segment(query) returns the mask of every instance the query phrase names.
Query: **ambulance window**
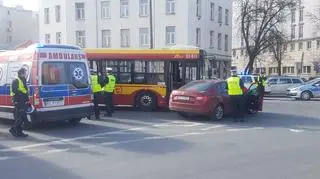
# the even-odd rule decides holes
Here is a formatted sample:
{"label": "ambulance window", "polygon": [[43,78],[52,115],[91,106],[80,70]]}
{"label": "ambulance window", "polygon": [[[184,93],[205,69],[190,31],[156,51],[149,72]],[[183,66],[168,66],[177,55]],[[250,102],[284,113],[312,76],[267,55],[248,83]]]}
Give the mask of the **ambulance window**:
{"label": "ambulance window", "polygon": [[54,62],[47,62],[42,64],[42,84],[45,85],[62,84],[66,84],[67,80],[66,79],[66,72],[64,63]]}
{"label": "ambulance window", "polygon": [[87,67],[85,63],[81,62],[72,62],[70,63],[69,64],[70,80],[71,84],[75,86],[77,88],[87,88],[89,85],[88,75],[87,71]]}

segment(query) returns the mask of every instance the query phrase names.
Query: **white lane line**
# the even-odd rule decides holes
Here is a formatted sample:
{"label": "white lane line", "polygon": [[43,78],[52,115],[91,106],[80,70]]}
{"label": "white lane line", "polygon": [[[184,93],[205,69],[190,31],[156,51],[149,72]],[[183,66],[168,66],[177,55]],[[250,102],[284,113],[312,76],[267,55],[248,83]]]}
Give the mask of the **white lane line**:
{"label": "white lane line", "polygon": [[59,153],[68,151],[71,149],[67,148],[65,149],[55,149],[49,150],[43,153],[46,154]]}
{"label": "white lane line", "polygon": [[298,133],[304,132],[304,130],[300,129],[289,129],[291,132]]}
{"label": "white lane line", "polygon": [[131,128],[127,130],[129,131],[141,131],[146,129],[147,128],[139,127],[137,128]]}
{"label": "white lane line", "polygon": [[217,125],[213,126],[205,128],[200,129],[200,130],[205,131],[207,131],[213,129],[225,127],[225,125]]}
{"label": "white lane line", "polygon": [[4,157],[0,157],[0,161],[2,161],[10,159],[12,157],[5,156]]}
{"label": "white lane line", "polygon": [[226,129],[227,132],[236,132],[241,131],[256,130],[262,130],[265,128],[261,127],[255,127],[251,128],[240,128]]}

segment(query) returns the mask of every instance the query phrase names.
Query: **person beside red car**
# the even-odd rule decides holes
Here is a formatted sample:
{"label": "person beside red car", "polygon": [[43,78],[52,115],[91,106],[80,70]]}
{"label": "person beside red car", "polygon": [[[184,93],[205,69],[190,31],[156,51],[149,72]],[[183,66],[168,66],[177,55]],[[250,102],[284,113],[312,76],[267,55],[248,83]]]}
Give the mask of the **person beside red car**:
{"label": "person beside red car", "polygon": [[[239,121],[242,122],[244,121],[243,117],[244,105],[244,96],[243,96],[245,89],[244,84],[240,77],[237,75],[237,71],[235,70],[231,70],[231,74],[232,76],[227,79],[227,88],[230,99],[231,113],[235,123]],[[237,119],[241,118],[240,119],[240,120]]]}

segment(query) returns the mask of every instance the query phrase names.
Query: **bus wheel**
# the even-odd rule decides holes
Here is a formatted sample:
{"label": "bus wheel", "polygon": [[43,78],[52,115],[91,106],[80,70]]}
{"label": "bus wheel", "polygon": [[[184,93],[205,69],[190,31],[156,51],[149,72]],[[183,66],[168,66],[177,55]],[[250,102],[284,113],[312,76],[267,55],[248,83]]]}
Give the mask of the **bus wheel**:
{"label": "bus wheel", "polygon": [[83,118],[72,118],[74,119],[70,119],[68,120],[71,125],[75,125],[79,124],[82,119]]}
{"label": "bus wheel", "polygon": [[137,108],[141,111],[146,111],[146,112],[155,110],[157,106],[156,100],[156,96],[152,93],[148,92],[141,92],[143,93],[139,93],[136,98],[136,104]]}

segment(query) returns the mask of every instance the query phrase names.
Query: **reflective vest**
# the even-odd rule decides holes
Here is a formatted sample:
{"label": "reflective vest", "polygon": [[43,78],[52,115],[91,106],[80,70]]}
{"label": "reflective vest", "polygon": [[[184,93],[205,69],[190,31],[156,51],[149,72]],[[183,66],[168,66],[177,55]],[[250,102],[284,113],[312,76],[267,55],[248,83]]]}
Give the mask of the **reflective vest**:
{"label": "reflective vest", "polygon": [[109,78],[108,82],[104,87],[104,91],[107,92],[113,92],[115,88],[116,83],[116,79],[114,75],[108,75],[108,80]]}
{"label": "reflective vest", "polygon": [[240,86],[240,78],[238,77],[231,77],[227,79],[228,89],[228,94],[231,95],[242,95],[243,93],[243,92]]}
{"label": "reflective vest", "polygon": [[264,80],[264,78],[260,76],[258,76],[258,81],[260,84],[260,77],[262,80],[262,84],[264,88],[267,84],[266,80]]}
{"label": "reflective vest", "polygon": [[92,89],[93,93],[100,92],[102,91],[102,88],[98,81],[98,75],[91,75]]}
{"label": "reflective vest", "polygon": [[[24,94],[27,94],[28,91],[25,87],[21,79],[19,78],[17,78],[18,82],[18,91],[19,91]],[[10,87],[10,96],[14,96],[15,94],[12,90],[12,84]]]}

